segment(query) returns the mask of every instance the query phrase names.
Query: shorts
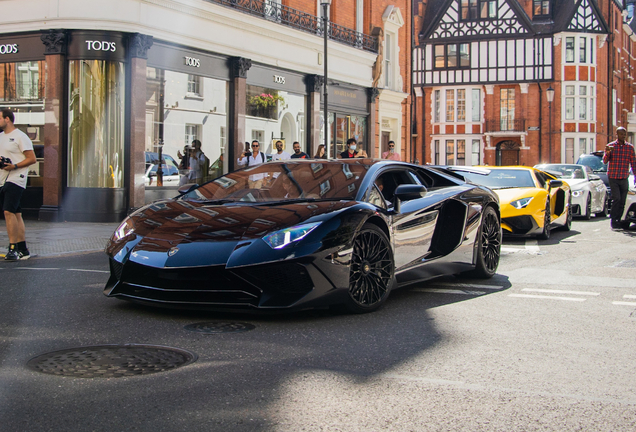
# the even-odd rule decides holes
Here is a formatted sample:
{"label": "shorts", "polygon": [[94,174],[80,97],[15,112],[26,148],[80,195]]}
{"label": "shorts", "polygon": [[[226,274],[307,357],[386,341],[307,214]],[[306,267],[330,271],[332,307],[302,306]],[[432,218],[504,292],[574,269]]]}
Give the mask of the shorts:
{"label": "shorts", "polygon": [[0,189],[0,204],[3,210],[4,211],[16,214],[18,213],[22,213],[20,203],[24,189],[16,184],[10,182],[6,182]]}

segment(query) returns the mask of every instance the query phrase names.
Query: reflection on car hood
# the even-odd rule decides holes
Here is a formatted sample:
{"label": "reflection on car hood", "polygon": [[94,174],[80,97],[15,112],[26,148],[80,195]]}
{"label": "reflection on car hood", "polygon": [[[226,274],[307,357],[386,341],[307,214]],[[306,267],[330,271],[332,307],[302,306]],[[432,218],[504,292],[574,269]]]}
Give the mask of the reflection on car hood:
{"label": "reflection on car hood", "polygon": [[535,196],[539,188],[531,188],[516,188],[493,190],[499,197],[500,201],[502,205],[507,204],[517,199]]}
{"label": "reflection on car hood", "polygon": [[[205,204],[181,200],[166,200],[151,205],[133,216],[135,223],[135,235],[142,238],[133,249],[130,257],[131,261],[157,267],[195,266],[226,264],[235,250],[246,246],[267,234],[281,229],[300,224],[313,217],[343,209],[357,203],[353,201],[305,202],[290,203],[283,205],[219,205]],[[177,247],[179,252],[169,256],[168,251]]]}

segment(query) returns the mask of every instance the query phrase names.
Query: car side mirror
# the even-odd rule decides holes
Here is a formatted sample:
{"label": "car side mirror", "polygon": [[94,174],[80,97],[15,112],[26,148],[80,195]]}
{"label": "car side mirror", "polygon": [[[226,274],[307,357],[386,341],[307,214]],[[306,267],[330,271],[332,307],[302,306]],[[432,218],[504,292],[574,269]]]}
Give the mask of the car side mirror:
{"label": "car side mirror", "polygon": [[408,200],[421,198],[425,196],[427,192],[427,188],[423,185],[405,184],[404,185],[400,185],[395,189],[394,196],[402,200]]}
{"label": "car side mirror", "polygon": [[551,188],[555,188],[563,186],[563,181],[561,180],[551,180],[549,183],[549,187]]}
{"label": "car side mirror", "polygon": [[182,195],[183,195],[187,193],[199,186],[197,183],[193,184],[189,183],[191,184],[185,184],[178,188],[178,192]]}

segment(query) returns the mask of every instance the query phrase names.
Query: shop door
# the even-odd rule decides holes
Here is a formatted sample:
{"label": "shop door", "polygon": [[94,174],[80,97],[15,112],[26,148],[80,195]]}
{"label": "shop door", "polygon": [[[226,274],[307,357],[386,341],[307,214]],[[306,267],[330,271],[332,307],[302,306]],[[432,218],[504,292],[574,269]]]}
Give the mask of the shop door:
{"label": "shop door", "polygon": [[334,153],[331,157],[337,158],[346,148],[346,142],[349,137],[351,128],[350,123],[350,116],[346,115],[336,114],[335,131],[334,135],[335,139]]}

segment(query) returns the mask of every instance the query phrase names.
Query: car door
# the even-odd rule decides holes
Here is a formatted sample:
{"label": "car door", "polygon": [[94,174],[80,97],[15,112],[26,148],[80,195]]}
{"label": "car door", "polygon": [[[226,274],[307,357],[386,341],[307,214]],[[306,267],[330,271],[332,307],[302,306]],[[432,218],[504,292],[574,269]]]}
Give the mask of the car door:
{"label": "car door", "polygon": [[[426,197],[401,201],[400,212],[391,216],[391,229],[393,234],[395,269],[400,270],[421,263],[429,252],[432,238],[439,211],[434,205],[437,201]],[[395,189],[401,184],[422,184],[415,173],[407,168],[385,170],[376,177],[374,188],[381,183],[381,192],[388,207],[392,207]]]}

